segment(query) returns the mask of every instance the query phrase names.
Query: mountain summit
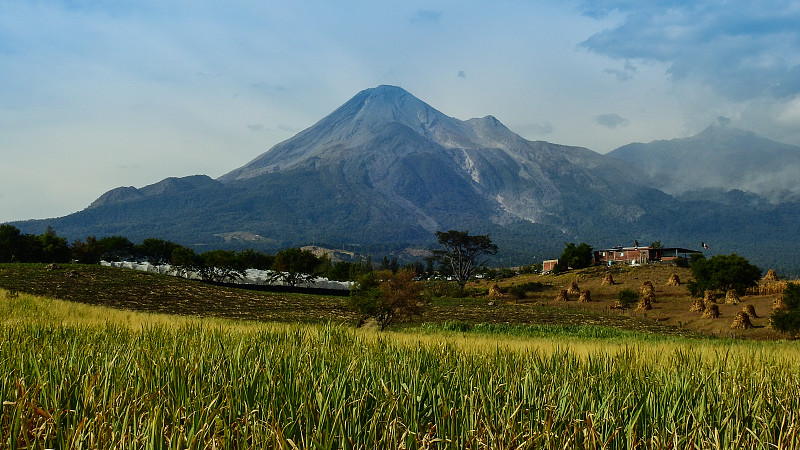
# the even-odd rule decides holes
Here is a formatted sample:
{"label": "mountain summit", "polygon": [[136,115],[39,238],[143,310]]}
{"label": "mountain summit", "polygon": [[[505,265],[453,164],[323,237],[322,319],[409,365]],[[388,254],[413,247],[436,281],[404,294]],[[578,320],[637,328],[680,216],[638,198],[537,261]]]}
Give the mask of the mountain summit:
{"label": "mountain summit", "polygon": [[[761,155],[780,155],[782,163],[791,161],[797,150],[788,146],[776,147],[758,137],[717,125],[690,139],[636,145],[616,150],[613,156],[627,158],[628,162],[582,148],[525,139],[509,130],[494,116],[461,120],[443,114],[399,87],[380,86],[362,91],[314,125],[216,180],[203,176],[169,178],[149,186],[116,188],[101,196],[86,209],[62,218],[17,223],[22,232],[42,233],[48,224],[70,240],[121,234],[136,242],[153,236],[200,248],[254,248],[270,251],[313,243],[376,253],[435,243],[434,231],[455,229],[490,235],[501,250],[495,261],[513,266],[560,254],[565,242],[587,242],[598,247],[659,240],[688,248],[700,241],[727,242],[729,251],[753,247],[754,236],[777,236],[769,241],[763,237],[757,246],[768,256],[784,252],[787,240],[800,243],[800,225],[786,218],[796,216],[796,204],[764,205],[737,190],[711,208],[708,201],[678,200],[656,189],[658,179],[641,175],[654,168],[673,167],[666,175],[683,175],[687,178],[670,180],[676,188],[690,187],[694,181],[689,174],[707,181],[726,160],[749,161],[738,149],[765,147]],[[770,167],[773,162],[763,159],[745,165]]]}
{"label": "mountain summit", "polygon": [[[466,123],[443,114],[399,87],[383,85],[361,92],[319,122],[295,136],[279,144],[247,164],[219,178],[223,182],[249,178],[262,174],[292,167],[312,159],[334,161],[349,157],[348,151],[374,143],[375,136],[389,136],[395,133],[409,133],[446,148],[462,148],[495,147],[502,145],[500,141],[510,139],[521,139],[490,116],[483,119],[474,119]],[[487,122],[499,128],[493,131],[496,136],[487,137],[484,133],[479,134],[482,122]]]}
{"label": "mountain summit", "polygon": [[380,86],[361,92],[316,124],[274,147],[247,164],[219,178],[220,182],[231,183],[279,173],[314,174],[318,186],[337,190],[367,187],[398,211],[404,211],[404,216],[416,218],[417,224],[429,232],[467,220],[506,223],[518,220],[553,225],[565,230],[572,228],[572,209],[592,201],[599,217],[627,220],[645,212],[633,198],[642,193],[642,188],[627,180],[620,167],[587,149],[526,140],[512,132],[493,116],[462,121],[443,114],[399,87]]}

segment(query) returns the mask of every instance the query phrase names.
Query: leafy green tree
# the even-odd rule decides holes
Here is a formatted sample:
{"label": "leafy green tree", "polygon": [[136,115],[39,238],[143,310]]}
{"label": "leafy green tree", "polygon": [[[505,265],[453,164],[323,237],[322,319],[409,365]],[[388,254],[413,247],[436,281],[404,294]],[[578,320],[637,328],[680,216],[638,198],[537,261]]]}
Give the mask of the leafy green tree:
{"label": "leafy green tree", "polygon": [[72,256],[78,263],[85,264],[99,264],[103,254],[103,248],[94,236],[88,236],[85,242],[77,240],[72,244]]}
{"label": "leafy green tree", "polygon": [[102,258],[108,261],[119,261],[133,258],[135,251],[135,244],[125,237],[115,235],[101,238],[98,242],[103,249]]}
{"label": "leafy green tree", "polygon": [[217,282],[231,282],[244,277],[247,268],[237,256],[234,251],[224,250],[214,250],[205,252],[200,255],[202,262],[201,276],[205,280]]}
{"label": "leafy green tree", "polygon": [[700,296],[707,290],[715,290],[720,291],[735,290],[739,295],[743,295],[748,288],[756,285],[761,276],[761,270],[756,266],[751,264],[744,258],[736,254],[726,255],[716,255],[709,259],[699,253],[691,254],[690,269],[694,278],[687,283],[687,287],[693,296]]}
{"label": "leafy green tree", "polygon": [[797,334],[800,330],[800,285],[793,283],[788,283],[783,293],[783,301],[787,308],[774,310],[770,318],[772,328],[779,332],[790,334]]}
{"label": "leafy green tree", "polygon": [[567,243],[565,248],[560,258],[565,262],[568,268],[577,269],[585,268],[591,266],[593,262],[593,249],[590,245],[583,243],[576,245],[573,243]]}
{"label": "leafy green tree", "polygon": [[452,275],[462,290],[479,266],[485,265],[484,255],[493,255],[497,253],[498,247],[491,240],[488,235],[469,235],[468,231],[450,230],[446,232],[439,231],[435,233],[443,249],[434,250],[434,254],[440,262]]}
{"label": "leafy green tree", "polygon": [[178,246],[173,249],[170,259],[170,264],[173,270],[177,271],[178,275],[186,278],[190,272],[194,272],[201,273],[203,266],[203,260],[193,249],[183,246]]}
{"label": "leafy green tree", "polygon": [[143,257],[149,262],[156,265],[169,263],[171,261],[172,253],[176,248],[180,247],[180,245],[173,242],[161,239],[147,238],[141,244],[136,247],[136,252]]}
{"label": "leafy green tree", "polygon": [[361,313],[369,317],[373,317],[377,320],[381,330],[393,323],[405,321],[411,317],[422,313],[424,302],[423,292],[424,284],[414,280],[416,273],[409,269],[402,269],[395,273],[390,270],[383,270],[366,274],[359,279],[351,292],[350,300],[352,305]]}
{"label": "leafy green tree", "polygon": [[0,227],[0,262],[11,262],[18,261],[19,257],[18,254],[21,241],[21,233],[19,229],[9,224],[2,224]]}
{"label": "leafy green tree", "polygon": [[68,244],[66,238],[57,237],[54,233],[45,233],[45,234],[38,236],[41,252],[40,262],[56,263],[57,262],[62,263],[70,261],[71,252]]}
{"label": "leafy green tree", "polygon": [[252,249],[248,249],[238,253],[237,256],[243,266],[249,269],[266,270],[270,269],[274,261],[274,256],[259,252]]}
{"label": "leafy green tree", "polygon": [[269,278],[271,282],[281,281],[291,286],[295,286],[299,283],[304,283],[313,280],[316,276],[317,269],[320,264],[319,258],[309,251],[296,248],[290,248],[280,251],[275,255],[275,259],[271,268],[272,272]]}

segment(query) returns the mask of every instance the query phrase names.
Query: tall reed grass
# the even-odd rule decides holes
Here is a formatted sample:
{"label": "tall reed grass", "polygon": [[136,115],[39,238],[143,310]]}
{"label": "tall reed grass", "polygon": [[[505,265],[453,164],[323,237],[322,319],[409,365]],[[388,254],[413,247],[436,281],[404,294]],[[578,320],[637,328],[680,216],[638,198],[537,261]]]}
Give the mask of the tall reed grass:
{"label": "tall reed grass", "polygon": [[668,354],[646,343],[577,355],[568,348],[475,350],[432,340],[399,341],[391,335],[366,334],[338,326],[297,326],[242,330],[191,323],[175,327],[152,325],[136,330],[120,325],[66,325],[36,322],[5,324],[0,331],[0,446],[7,448],[137,448],[174,449],[225,448],[471,448],[609,448],[800,448],[800,371],[796,361],[754,347],[701,354],[688,347],[676,347]]}

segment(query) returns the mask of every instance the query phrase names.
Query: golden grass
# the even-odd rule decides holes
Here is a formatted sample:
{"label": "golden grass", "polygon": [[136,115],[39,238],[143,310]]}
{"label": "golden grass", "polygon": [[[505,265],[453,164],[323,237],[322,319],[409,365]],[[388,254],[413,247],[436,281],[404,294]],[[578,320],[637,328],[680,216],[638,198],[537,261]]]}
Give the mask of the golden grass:
{"label": "golden grass", "polygon": [[[74,325],[83,326],[94,326],[112,324],[125,327],[134,331],[153,326],[163,326],[171,328],[178,328],[189,325],[200,325],[210,327],[229,327],[233,329],[244,331],[266,326],[264,322],[257,322],[217,318],[184,316],[150,313],[99,306],[67,301],[21,293],[13,293],[0,288],[0,325],[8,326],[25,323]],[[269,323],[270,328],[284,327],[289,325],[274,323]]]}
{"label": "golden grass", "polygon": [[[666,360],[667,356],[690,345],[692,349],[709,358],[715,358],[724,353],[735,353],[758,359],[779,359],[800,364],[800,342],[772,341],[756,341],[698,340],[674,339],[661,342],[650,342],[625,339],[590,339],[558,335],[551,337],[532,337],[494,334],[490,335],[442,331],[434,333],[420,333],[416,331],[379,331],[372,329],[354,329],[357,335],[369,342],[384,340],[411,347],[423,347],[448,345],[464,350],[482,353],[491,353],[503,350],[518,352],[542,352],[546,354],[563,351],[567,351],[581,357],[589,357],[598,353],[611,353],[635,347],[639,353],[654,361]],[[0,326],[30,323],[75,325],[80,326],[103,326],[109,324],[125,327],[133,331],[155,326],[177,329],[188,326],[199,326],[203,328],[223,328],[233,332],[277,331],[298,327],[315,326],[270,322],[260,322],[202,317],[192,317],[131,311],[84,304],[25,294],[12,294],[0,288]]]}

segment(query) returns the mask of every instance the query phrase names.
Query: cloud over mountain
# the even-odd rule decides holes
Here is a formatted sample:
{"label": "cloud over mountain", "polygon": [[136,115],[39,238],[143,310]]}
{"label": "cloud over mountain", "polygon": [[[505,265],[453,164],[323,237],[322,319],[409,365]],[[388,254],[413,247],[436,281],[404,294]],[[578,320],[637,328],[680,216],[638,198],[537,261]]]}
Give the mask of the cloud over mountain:
{"label": "cloud over mountain", "polygon": [[637,60],[667,63],[669,76],[677,80],[697,78],[732,99],[743,100],[765,95],[781,98],[792,97],[800,93],[800,9],[796,1],[768,1],[734,0],[723,2],[701,1],[668,1],[646,2],[624,0],[584,1],[581,6],[584,13],[597,18],[620,15],[621,19],[615,26],[595,34],[580,44],[586,49],[624,61]]}

